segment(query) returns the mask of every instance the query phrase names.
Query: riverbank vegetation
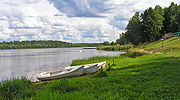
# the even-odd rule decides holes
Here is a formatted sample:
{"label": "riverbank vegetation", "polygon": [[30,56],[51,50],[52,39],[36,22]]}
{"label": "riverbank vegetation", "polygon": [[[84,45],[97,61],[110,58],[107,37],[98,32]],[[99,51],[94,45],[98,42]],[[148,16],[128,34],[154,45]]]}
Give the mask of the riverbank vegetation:
{"label": "riverbank vegetation", "polygon": [[33,84],[30,80],[25,79],[27,78],[22,78],[20,79],[6,80],[2,82],[0,82],[0,100],[13,100],[27,98],[33,96],[35,94],[35,90],[36,90]]}
{"label": "riverbank vegetation", "polygon": [[4,42],[0,42],[0,49],[21,49],[36,48],[62,48],[66,47],[64,48],[75,47],[95,47],[103,45],[102,43],[71,43],[59,41],[46,40],[48,41],[43,40],[39,40],[35,41],[35,40],[33,41],[18,41]]}
{"label": "riverbank vegetation", "polygon": [[96,47],[97,50],[101,50],[112,51],[118,51],[125,50],[135,47],[132,45],[125,45],[117,46],[113,45],[115,46],[102,46]]}

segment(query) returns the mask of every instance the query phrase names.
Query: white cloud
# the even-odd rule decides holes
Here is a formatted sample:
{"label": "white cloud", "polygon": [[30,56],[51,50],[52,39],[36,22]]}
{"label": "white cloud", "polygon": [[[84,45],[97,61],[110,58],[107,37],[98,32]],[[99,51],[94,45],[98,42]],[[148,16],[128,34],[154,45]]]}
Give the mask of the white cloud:
{"label": "white cloud", "polygon": [[[142,11],[151,6],[153,7],[158,4],[164,7],[169,6],[172,0],[154,0],[149,1],[145,0],[113,0],[81,0],[81,2],[77,0],[19,0],[1,0],[0,5],[1,6],[0,11],[0,41],[24,40],[58,40],[70,42],[97,42],[110,41],[114,41],[118,38],[120,33],[124,31],[130,17],[137,11]],[[173,0],[176,3],[180,3],[179,0]]]}

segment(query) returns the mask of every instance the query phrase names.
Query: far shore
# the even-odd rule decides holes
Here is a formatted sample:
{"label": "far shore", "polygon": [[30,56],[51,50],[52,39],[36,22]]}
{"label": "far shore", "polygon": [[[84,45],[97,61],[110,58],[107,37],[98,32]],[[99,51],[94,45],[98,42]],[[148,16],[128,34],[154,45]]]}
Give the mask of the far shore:
{"label": "far shore", "polygon": [[[0,49],[1,50],[17,50],[30,49],[59,49],[57,48],[19,48],[17,49]],[[62,48],[77,48],[90,49],[88,48],[92,49],[96,49],[96,47],[59,47]]]}

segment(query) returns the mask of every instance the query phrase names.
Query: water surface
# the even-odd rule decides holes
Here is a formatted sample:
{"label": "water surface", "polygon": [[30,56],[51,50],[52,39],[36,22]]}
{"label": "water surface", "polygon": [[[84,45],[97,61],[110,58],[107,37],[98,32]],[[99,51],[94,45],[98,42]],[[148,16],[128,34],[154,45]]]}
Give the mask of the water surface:
{"label": "water surface", "polygon": [[36,76],[39,72],[55,70],[59,70],[64,68],[65,66],[69,66],[74,59],[86,58],[94,56],[114,56],[124,53],[122,52],[118,52],[104,51],[92,49],[72,48],[52,48],[48,49],[31,49],[11,50],[0,50],[0,81],[12,78],[18,78],[23,76],[29,78],[27,79],[31,79],[33,81],[37,81]]}

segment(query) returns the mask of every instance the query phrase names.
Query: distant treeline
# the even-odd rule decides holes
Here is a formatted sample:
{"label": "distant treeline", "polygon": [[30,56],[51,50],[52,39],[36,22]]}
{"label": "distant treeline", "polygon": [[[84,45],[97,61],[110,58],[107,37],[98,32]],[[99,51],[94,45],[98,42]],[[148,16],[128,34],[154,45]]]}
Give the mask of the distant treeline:
{"label": "distant treeline", "polygon": [[126,28],[126,32],[121,34],[120,39],[116,40],[116,43],[123,44],[127,44],[131,43],[135,45],[138,45],[147,42],[152,42],[161,39],[162,36],[166,33],[172,32],[172,33],[176,32],[180,32],[180,5],[173,2],[172,2],[170,6],[165,8],[160,7],[162,6],[157,5],[154,9],[151,7],[147,9],[142,13],[136,12],[135,14],[130,20]]}
{"label": "distant treeline", "polygon": [[49,40],[45,41],[44,40],[40,40],[36,41],[35,40],[31,41],[18,41],[4,42],[0,42],[0,49],[19,49],[34,48],[61,48],[66,47],[64,48],[69,47],[95,47],[103,45],[102,43],[71,43],[59,41],[53,41]]}

